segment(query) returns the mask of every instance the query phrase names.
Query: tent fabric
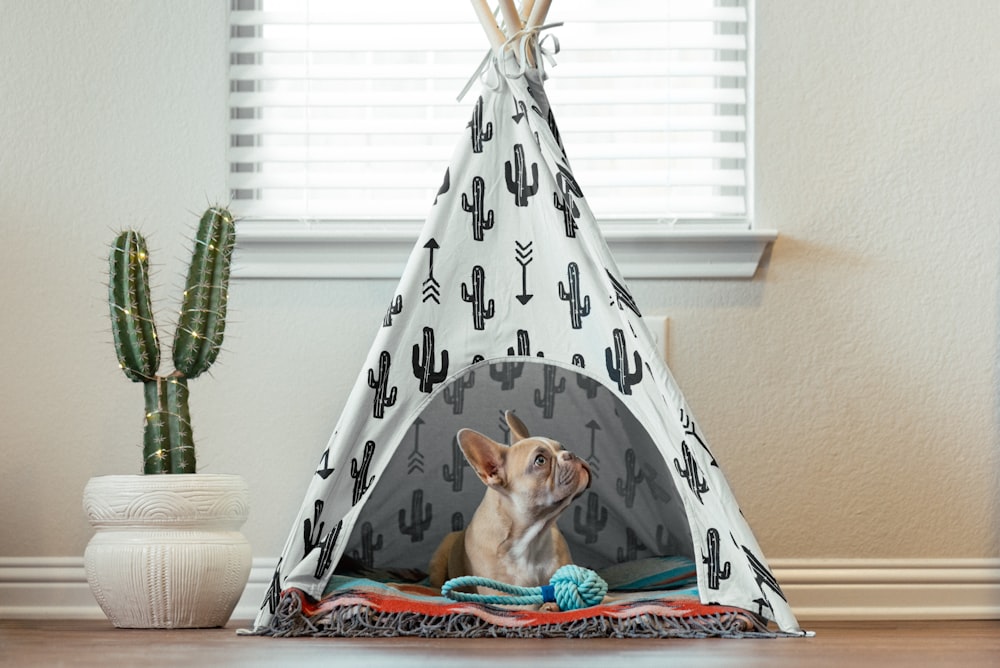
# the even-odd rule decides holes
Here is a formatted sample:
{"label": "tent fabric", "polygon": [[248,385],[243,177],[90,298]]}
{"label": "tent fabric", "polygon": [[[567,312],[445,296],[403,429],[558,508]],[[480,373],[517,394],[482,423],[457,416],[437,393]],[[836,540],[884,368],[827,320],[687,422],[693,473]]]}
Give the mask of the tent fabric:
{"label": "tent fabric", "polygon": [[279,592],[294,588],[318,600],[344,553],[372,566],[423,568],[440,539],[471,516],[485,489],[458,453],[454,436],[460,428],[471,427],[503,442],[502,411],[513,409],[535,435],[552,437],[591,463],[595,474],[592,486],[559,521],[576,562],[595,569],[654,555],[682,555],[696,562],[701,603],[738,607],[776,622],[782,631],[796,632],[799,627],[680,389],[662,359],[586,202],[584,187],[574,176],[537,69],[508,76],[518,68],[508,53],[472,107],[471,117],[340,419],[310,481],[255,627],[264,628],[275,614]]}

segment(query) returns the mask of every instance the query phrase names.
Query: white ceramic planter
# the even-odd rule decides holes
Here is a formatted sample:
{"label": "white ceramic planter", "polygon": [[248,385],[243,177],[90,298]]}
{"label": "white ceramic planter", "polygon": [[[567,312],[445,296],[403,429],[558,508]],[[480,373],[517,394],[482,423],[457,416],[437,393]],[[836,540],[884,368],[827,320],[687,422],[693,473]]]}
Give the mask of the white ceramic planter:
{"label": "white ceramic planter", "polygon": [[102,609],[115,626],[123,628],[196,628],[225,626],[248,580],[252,557],[249,543],[239,531],[248,517],[249,493],[245,482],[240,476],[215,474],[172,474],[168,475],[116,475],[91,478],[84,490],[84,510],[96,532],[85,550],[85,564],[89,586]]}

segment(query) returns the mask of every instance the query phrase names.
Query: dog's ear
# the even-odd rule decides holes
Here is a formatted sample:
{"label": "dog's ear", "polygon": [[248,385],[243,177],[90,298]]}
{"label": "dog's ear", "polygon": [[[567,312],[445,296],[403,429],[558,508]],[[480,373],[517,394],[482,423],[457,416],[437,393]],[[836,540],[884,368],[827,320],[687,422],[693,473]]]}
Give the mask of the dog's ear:
{"label": "dog's ear", "polygon": [[513,412],[509,410],[505,412],[505,419],[511,431],[513,437],[511,441],[512,444],[516,442],[530,437],[529,431],[525,425]]}
{"label": "dog's ear", "polygon": [[504,467],[507,448],[484,435],[470,429],[463,429],[458,432],[457,439],[460,447],[466,458],[480,479],[488,486],[492,488],[502,488],[506,482]]}

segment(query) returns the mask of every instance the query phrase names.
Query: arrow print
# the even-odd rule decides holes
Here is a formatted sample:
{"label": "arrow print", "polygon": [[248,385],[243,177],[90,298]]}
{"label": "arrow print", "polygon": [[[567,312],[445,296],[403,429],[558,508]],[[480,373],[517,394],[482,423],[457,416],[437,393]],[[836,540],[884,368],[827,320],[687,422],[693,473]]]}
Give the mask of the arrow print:
{"label": "arrow print", "polygon": [[596,431],[602,430],[600,426],[595,420],[592,420],[585,425],[590,431],[590,453],[587,458],[587,462],[590,466],[596,478],[600,467],[599,464],[600,460],[596,455],[595,449],[596,441]]}
{"label": "arrow print", "polygon": [[420,426],[425,423],[421,418],[417,418],[414,423],[414,445],[413,450],[408,457],[408,475],[415,472],[424,473],[424,457],[419,450],[419,432]]}
{"label": "arrow print", "polygon": [[320,466],[316,471],[316,475],[320,475],[321,479],[326,480],[333,473],[335,469],[329,466],[329,458],[330,452],[328,448],[321,457]]}
{"label": "arrow print", "polygon": [[516,299],[524,306],[532,299],[533,295],[527,292],[527,267],[533,260],[533,242],[530,241],[524,244],[515,240],[516,248],[516,261],[521,266],[522,272],[522,289],[521,294],[516,295]]}
{"label": "arrow print", "polygon": [[423,283],[423,288],[422,292],[423,296],[422,301],[425,302],[431,300],[440,305],[440,283],[435,279],[433,274],[434,264],[434,251],[441,248],[435,239],[431,238],[424,246],[429,252],[429,263],[428,276]]}
{"label": "arrow print", "polygon": [[524,101],[518,100],[514,98],[516,113],[512,117],[515,123],[519,123],[525,117],[527,110],[526,106]]}

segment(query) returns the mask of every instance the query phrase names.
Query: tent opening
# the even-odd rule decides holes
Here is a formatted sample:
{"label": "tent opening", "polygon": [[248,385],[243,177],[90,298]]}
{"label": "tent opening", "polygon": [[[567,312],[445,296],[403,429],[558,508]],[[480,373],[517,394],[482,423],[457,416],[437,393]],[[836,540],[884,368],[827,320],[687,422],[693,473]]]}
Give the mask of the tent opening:
{"label": "tent opening", "polygon": [[555,439],[591,465],[592,485],[563,514],[558,522],[576,564],[595,569],[652,556],[682,556],[695,559],[687,517],[666,461],[641,423],[603,382],[582,368],[554,363],[541,358],[509,357],[483,361],[468,367],[440,385],[408,430],[383,473],[375,482],[343,554],[372,568],[425,569],[434,550],[447,533],[465,528],[486,490],[460,451],[455,434],[462,428],[472,428],[499,442],[510,443],[503,411],[514,410],[534,435]]}

